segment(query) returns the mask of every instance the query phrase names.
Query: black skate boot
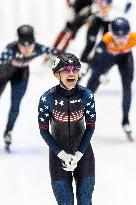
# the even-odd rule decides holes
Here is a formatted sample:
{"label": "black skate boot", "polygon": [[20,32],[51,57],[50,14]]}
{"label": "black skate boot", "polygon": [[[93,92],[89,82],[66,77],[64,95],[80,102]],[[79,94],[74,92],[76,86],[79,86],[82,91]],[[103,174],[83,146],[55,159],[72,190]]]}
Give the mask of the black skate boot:
{"label": "black skate boot", "polygon": [[12,138],[10,130],[8,133],[7,130],[4,134],[4,138],[5,146],[6,151],[10,151],[10,146],[12,142]]}
{"label": "black skate boot", "polygon": [[134,140],[132,136],[132,130],[130,125],[128,124],[124,124],[123,127],[123,129],[126,134],[129,141],[133,142]]}

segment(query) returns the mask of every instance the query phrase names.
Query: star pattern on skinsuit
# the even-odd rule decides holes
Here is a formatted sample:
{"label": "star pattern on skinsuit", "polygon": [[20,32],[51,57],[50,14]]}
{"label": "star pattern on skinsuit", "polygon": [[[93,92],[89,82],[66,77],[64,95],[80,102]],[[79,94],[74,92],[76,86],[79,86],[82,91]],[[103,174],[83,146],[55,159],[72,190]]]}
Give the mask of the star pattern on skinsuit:
{"label": "star pattern on skinsuit", "polygon": [[9,57],[8,56],[7,54],[4,54],[4,58],[5,60]]}
{"label": "star pattern on skinsuit", "polygon": [[42,51],[43,52],[47,49],[43,46],[41,47]]}
{"label": "star pattern on skinsuit", "polygon": [[94,107],[94,102],[93,105],[91,106],[92,110]]}
{"label": "star pattern on skinsuit", "polygon": [[23,55],[19,53],[16,53],[16,58],[23,58]]}
{"label": "star pattern on skinsuit", "polygon": [[44,122],[44,118],[41,117],[40,120],[42,122]]}
{"label": "star pattern on skinsuit", "polygon": [[88,97],[92,99],[93,98],[93,94],[89,94],[91,95]]}
{"label": "star pattern on skinsuit", "polygon": [[91,112],[88,110],[87,109],[86,114],[89,114]]}
{"label": "star pattern on skinsuit", "polygon": [[42,100],[44,103],[46,101],[46,97],[42,97],[41,101]]}
{"label": "star pattern on skinsuit", "polygon": [[92,103],[90,102],[86,104],[88,106]]}
{"label": "star pattern on skinsuit", "polygon": [[46,117],[50,116],[48,115],[50,114],[45,114]]}
{"label": "star pattern on skinsuit", "polygon": [[93,118],[95,117],[95,114],[91,114],[90,117]]}
{"label": "star pattern on skinsuit", "polygon": [[62,106],[64,105],[64,101],[61,100],[59,104]]}
{"label": "star pattern on skinsuit", "polygon": [[45,109],[48,109],[49,107],[45,105],[44,104]]}
{"label": "star pattern on skinsuit", "polygon": [[43,108],[40,108],[40,111],[43,112]]}

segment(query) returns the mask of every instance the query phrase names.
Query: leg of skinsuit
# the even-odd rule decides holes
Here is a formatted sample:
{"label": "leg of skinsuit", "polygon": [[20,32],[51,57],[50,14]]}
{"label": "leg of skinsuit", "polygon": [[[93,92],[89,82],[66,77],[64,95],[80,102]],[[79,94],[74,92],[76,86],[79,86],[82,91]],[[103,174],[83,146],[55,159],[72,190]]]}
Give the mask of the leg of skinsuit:
{"label": "leg of skinsuit", "polygon": [[19,109],[21,101],[26,91],[27,86],[28,82],[29,71],[28,68],[18,68],[21,69],[17,71],[14,75],[11,80],[11,105],[8,118],[8,121],[5,132],[6,133],[12,130],[14,126],[14,125],[19,113]]}
{"label": "leg of skinsuit", "polygon": [[91,76],[88,81],[87,86],[88,89],[92,89],[90,90],[94,93],[96,91],[100,84],[100,80],[99,79],[100,75],[101,75],[105,73],[115,64],[114,58],[115,57],[111,55],[106,52],[99,54],[98,55],[97,51],[92,61],[92,72]]}
{"label": "leg of skinsuit", "polygon": [[119,71],[121,76],[123,89],[123,100],[122,104],[123,110],[123,116],[122,125],[129,124],[129,113],[131,102],[131,87],[133,79],[134,71],[134,65],[132,53],[130,51],[130,53],[122,55],[118,60]]}
{"label": "leg of skinsuit", "polygon": [[94,190],[95,178],[93,177],[86,177],[82,178],[78,183],[77,181],[77,199],[78,203],[76,204],[81,205],[92,205],[92,194]]}
{"label": "leg of skinsuit", "polygon": [[65,27],[63,31],[60,32],[54,44],[54,47],[59,50],[64,51],[66,50],[69,44],[69,42],[73,37],[73,32],[72,30],[73,22],[67,22]]}
{"label": "leg of skinsuit", "polygon": [[58,45],[61,41],[65,34],[64,30],[63,32],[62,30],[57,37],[57,40],[56,38],[55,42],[53,46],[54,46],[56,49]]}
{"label": "leg of skinsuit", "polygon": [[49,155],[49,164],[50,170],[51,182],[54,195],[56,199],[58,205],[74,205],[74,197],[72,183],[72,172],[68,172],[64,170],[63,171],[62,165],[60,160],[53,151],[50,150]]}
{"label": "leg of skinsuit", "polygon": [[0,97],[3,92],[9,80],[14,73],[14,70],[10,68],[12,67],[8,65],[10,64],[6,64],[4,65],[0,65]]}
{"label": "leg of skinsuit", "polygon": [[0,97],[3,92],[6,86],[8,81],[1,81],[0,79]]}
{"label": "leg of skinsuit", "polygon": [[66,181],[62,180],[64,181],[52,181],[52,187],[56,200],[58,205],[74,205],[73,193],[72,184],[73,183],[69,183],[71,182],[64,180]]}
{"label": "leg of skinsuit", "polygon": [[96,41],[97,35],[100,29],[101,24],[101,20],[100,22],[99,18],[95,18],[92,23],[90,27],[88,29],[87,36],[87,40],[85,48],[82,53],[81,57],[81,61],[87,63],[89,62],[87,58],[89,53],[91,52],[94,47]]}
{"label": "leg of skinsuit", "polygon": [[95,160],[93,152],[91,145],[89,145],[83,156],[79,162],[78,161],[78,165],[74,172],[74,175],[76,183],[76,189],[77,205],[92,205],[92,196],[94,188],[95,182]]}
{"label": "leg of skinsuit", "polygon": [[107,33],[109,29],[109,27],[110,21],[106,21],[102,23],[103,30],[103,34]]}

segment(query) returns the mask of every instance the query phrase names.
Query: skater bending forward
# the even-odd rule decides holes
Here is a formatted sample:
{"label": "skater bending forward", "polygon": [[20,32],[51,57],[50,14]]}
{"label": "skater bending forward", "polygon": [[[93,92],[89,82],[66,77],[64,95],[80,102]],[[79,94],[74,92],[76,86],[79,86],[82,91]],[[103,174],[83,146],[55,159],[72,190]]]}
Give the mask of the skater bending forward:
{"label": "skater bending forward", "polygon": [[118,67],[121,78],[122,86],[123,97],[122,108],[123,114],[122,125],[124,130],[127,134],[130,139],[131,130],[129,118],[129,113],[131,102],[131,87],[133,79],[134,67],[133,57],[131,49],[135,46],[136,46],[136,33],[130,31],[130,26],[128,20],[124,18],[119,17],[112,21],[110,26],[110,32],[108,32],[103,36],[103,40],[97,48],[96,51],[95,55],[92,61],[92,73],[87,85],[87,88],[92,90],[93,94],[96,91],[100,84],[100,80],[101,76],[109,71],[113,65],[117,65]]}
{"label": "skater bending forward", "polygon": [[[58,56],[53,64],[53,72],[55,76],[61,83],[47,91],[41,96],[38,109],[39,113],[38,119],[40,132],[42,137],[49,146],[49,163],[52,188],[58,205],[74,205],[74,197],[72,183],[74,177],[76,183],[76,187],[77,205],[92,205],[92,195],[94,188],[95,177],[94,156],[90,141],[95,129],[95,122],[96,118],[94,97],[91,91],[81,86],[77,83],[80,69],[81,65],[78,58],[74,55],[69,53],[65,53]],[[49,121],[51,125],[51,131],[49,131]]]}
{"label": "skater bending forward", "polygon": [[8,44],[4,50],[0,55],[0,97],[3,92],[8,82],[10,82],[11,86],[11,104],[8,117],[8,121],[4,132],[4,140],[7,147],[11,144],[12,140],[12,135],[11,133],[14,127],[17,118],[19,114],[20,105],[24,95],[26,92],[28,83],[29,75],[29,65],[32,60],[37,57],[45,53],[46,54],[50,54],[55,55],[59,54],[57,50],[53,48],[47,47],[36,42],[35,40],[35,36],[33,27],[29,25],[22,25],[17,29],[17,33],[18,37],[17,41],[12,42]]}

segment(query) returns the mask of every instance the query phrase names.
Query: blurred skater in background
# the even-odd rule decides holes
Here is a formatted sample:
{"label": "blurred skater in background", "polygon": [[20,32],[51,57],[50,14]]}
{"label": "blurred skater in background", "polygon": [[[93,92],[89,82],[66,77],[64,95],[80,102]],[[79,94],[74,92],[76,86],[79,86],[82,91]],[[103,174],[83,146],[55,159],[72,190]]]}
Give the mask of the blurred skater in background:
{"label": "blurred skater in background", "polygon": [[6,146],[7,150],[12,141],[11,132],[15,124],[15,122],[19,114],[19,109],[21,101],[26,91],[28,83],[29,75],[29,65],[30,61],[40,55],[44,54],[44,53],[53,55],[57,55],[58,51],[55,49],[48,47],[47,47],[36,42],[35,43],[35,38],[34,31],[33,27],[29,25],[21,25],[17,30],[18,40],[14,42],[8,44],[5,49],[1,54],[0,57],[0,95],[2,94],[8,82],[10,82],[11,86],[11,104],[9,113],[8,120],[4,134],[4,139]]}
{"label": "blurred skater in background", "polygon": [[94,93],[100,85],[101,79],[100,79],[102,75],[106,73],[110,70],[112,66],[116,64],[118,67],[121,78],[122,83],[123,95],[123,99],[122,106],[123,114],[122,125],[125,132],[130,140],[133,140],[131,134],[132,130],[131,129],[129,118],[129,113],[131,102],[131,87],[133,79],[134,71],[134,64],[133,60],[132,51],[131,51],[134,46],[136,46],[136,33],[132,32],[131,32],[129,23],[127,19],[120,17],[122,18],[117,18],[111,22],[110,29],[103,37],[103,40],[101,41],[99,46],[97,47],[96,52],[92,61],[92,73],[90,78],[87,84],[87,88],[91,89]]}

